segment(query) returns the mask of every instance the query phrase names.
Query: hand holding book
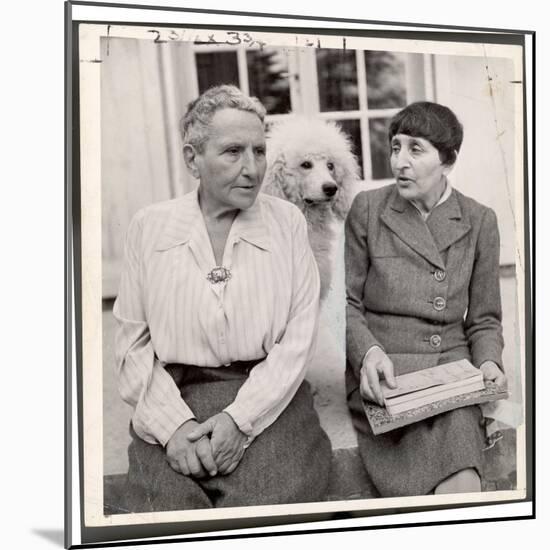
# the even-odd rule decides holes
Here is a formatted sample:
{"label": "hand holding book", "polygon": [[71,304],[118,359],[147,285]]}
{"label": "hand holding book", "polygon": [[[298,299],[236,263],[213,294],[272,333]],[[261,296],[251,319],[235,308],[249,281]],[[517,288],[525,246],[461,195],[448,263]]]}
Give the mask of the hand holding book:
{"label": "hand holding book", "polygon": [[507,385],[507,381],[506,376],[502,370],[498,366],[495,362],[491,361],[486,361],[481,364],[479,368],[483,375],[483,379],[486,381],[490,381],[494,382],[497,386],[504,389]]}
{"label": "hand holding book", "polygon": [[456,408],[502,399],[508,397],[505,387],[506,377],[494,362],[485,362],[479,370],[466,360],[461,360],[395,377],[391,386],[385,381],[379,382],[379,391],[383,398],[383,405],[379,406],[365,401],[364,406],[365,412],[375,434],[389,431]]}
{"label": "hand holding book", "polygon": [[384,397],[381,387],[380,380],[384,379],[387,385],[391,388],[396,388],[397,386],[394,374],[394,367],[392,361],[382,349],[378,346],[373,346],[368,350],[363,359],[361,370],[360,391],[363,398],[371,401],[377,403],[382,406],[384,405]]}

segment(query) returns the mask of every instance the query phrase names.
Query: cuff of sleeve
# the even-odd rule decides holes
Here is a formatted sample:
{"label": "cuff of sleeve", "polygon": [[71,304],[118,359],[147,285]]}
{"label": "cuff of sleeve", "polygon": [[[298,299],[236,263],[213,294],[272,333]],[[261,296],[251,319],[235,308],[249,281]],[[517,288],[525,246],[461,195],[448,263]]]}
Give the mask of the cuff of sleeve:
{"label": "cuff of sleeve", "polygon": [[150,441],[151,437],[146,437],[150,433],[158,443],[165,447],[173,435],[182,424],[189,420],[195,419],[193,413],[185,407],[181,410],[170,409],[170,417],[163,416],[162,422],[157,418],[150,418],[146,428],[135,416],[132,422],[134,429],[139,436],[146,441]]}
{"label": "cuff of sleeve", "polygon": [[506,374],[504,368],[502,364],[502,361],[497,360],[493,358],[486,357],[476,361],[473,364],[479,369],[484,363],[489,361],[495,363],[502,373]]}
{"label": "cuff of sleeve", "polygon": [[373,351],[373,350],[378,349],[382,351],[385,351],[380,345],[376,344],[374,344],[367,350],[363,358],[362,363],[363,364],[368,355]]}
{"label": "cuff of sleeve", "polygon": [[240,430],[246,435],[250,437],[252,434],[253,428],[247,416],[245,411],[237,404],[234,402],[227,407],[223,411],[230,415]]}
{"label": "cuff of sleeve", "polygon": [[178,429],[180,427],[186,422],[195,418],[195,417],[191,415],[189,416],[183,416],[180,418],[175,420],[169,427],[165,427],[161,432],[156,432],[156,437],[164,448],[168,443],[171,438]]}
{"label": "cuff of sleeve", "polygon": [[497,364],[497,365],[503,373],[504,371],[501,355],[497,353],[493,353],[485,351],[484,353],[476,353],[475,350],[472,353],[472,362],[476,368],[480,368],[483,363],[487,361],[491,361]]}
{"label": "cuff of sleeve", "polygon": [[347,346],[348,344],[347,353],[348,361],[350,362],[356,375],[358,376],[362,366],[365,356],[373,347],[377,346],[381,349],[384,350],[380,344],[369,332],[362,334],[360,338],[358,338],[348,332]]}

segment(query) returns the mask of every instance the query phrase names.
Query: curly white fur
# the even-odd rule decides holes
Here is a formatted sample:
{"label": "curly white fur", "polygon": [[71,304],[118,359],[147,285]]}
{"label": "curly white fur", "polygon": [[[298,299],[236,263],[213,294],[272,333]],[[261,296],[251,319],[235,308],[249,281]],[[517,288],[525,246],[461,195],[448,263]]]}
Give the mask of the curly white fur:
{"label": "curly white fur", "polygon": [[297,205],[305,215],[308,224],[309,240],[320,271],[321,283],[321,299],[325,298],[330,287],[332,268],[332,250],[335,237],[333,222],[344,220],[349,208],[354,183],[359,179],[359,170],[356,158],[352,152],[351,140],[336,123],[305,117],[293,117],[273,126],[268,135],[267,149],[268,153],[268,167],[264,181],[263,192],[285,199]]}

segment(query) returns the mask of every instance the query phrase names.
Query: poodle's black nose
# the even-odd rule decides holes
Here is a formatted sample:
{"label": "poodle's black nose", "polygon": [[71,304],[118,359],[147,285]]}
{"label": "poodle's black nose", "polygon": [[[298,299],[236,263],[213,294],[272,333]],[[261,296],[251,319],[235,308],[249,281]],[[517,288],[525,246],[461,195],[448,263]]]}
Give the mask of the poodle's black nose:
{"label": "poodle's black nose", "polygon": [[337,185],[333,183],[323,183],[322,188],[323,192],[329,197],[330,197],[334,196],[338,189]]}

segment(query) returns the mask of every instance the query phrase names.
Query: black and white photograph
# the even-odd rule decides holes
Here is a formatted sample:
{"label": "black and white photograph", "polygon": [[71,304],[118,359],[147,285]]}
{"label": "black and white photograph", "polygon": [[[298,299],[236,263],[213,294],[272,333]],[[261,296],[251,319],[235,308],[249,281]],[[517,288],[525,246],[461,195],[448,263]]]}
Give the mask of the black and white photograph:
{"label": "black and white photograph", "polygon": [[76,26],[79,144],[78,223],[81,353],[79,371],[83,527],[90,528],[177,523],[185,534],[187,522],[257,518],[259,527],[280,516],[299,526],[303,514],[346,514],[351,517],[452,508],[487,505],[531,499],[529,393],[533,366],[527,363],[530,260],[528,250],[525,59],[522,42],[511,35],[411,32],[331,28],[267,29],[243,25],[125,24],[82,22]]}

